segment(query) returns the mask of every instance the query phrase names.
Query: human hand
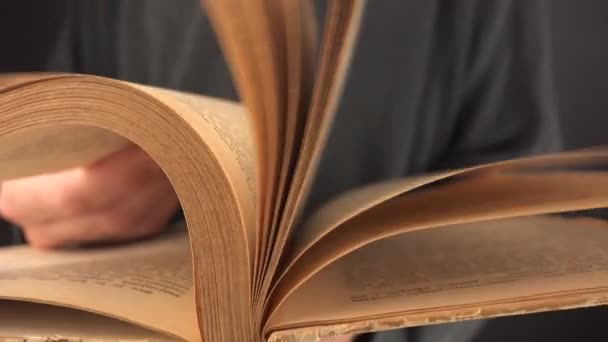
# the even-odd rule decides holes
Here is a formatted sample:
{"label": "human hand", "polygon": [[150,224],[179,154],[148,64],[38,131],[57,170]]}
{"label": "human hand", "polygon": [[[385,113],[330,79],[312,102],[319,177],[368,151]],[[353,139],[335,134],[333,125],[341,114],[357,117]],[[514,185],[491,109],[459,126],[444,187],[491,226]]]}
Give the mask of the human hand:
{"label": "human hand", "polygon": [[124,241],[149,236],[162,231],[179,207],[179,202],[172,186],[158,165],[142,150],[136,147],[130,147],[105,158],[92,165],[51,174],[30,177],[4,182],[0,189],[0,216],[22,227],[27,240],[32,246],[40,248],[53,248],[92,243]]}

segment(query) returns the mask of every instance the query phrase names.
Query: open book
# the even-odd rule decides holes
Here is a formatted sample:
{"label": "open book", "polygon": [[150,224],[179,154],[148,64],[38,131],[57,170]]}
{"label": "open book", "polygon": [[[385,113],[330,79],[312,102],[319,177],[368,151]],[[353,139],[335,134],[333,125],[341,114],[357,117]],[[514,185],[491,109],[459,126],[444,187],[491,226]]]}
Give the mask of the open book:
{"label": "open book", "polygon": [[339,196],[309,216],[303,210],[340,98],[364,8],[363,1],[330,1],[320,44],[315,41],[317,27],[307,1],[234,0],[205,3],[242,99],[239,103],[87,75],[57,74],[24,74],[0,76],[0,181],[90,164],[134,143],[142,148],[162,167],[178,194],[187,221],[150,240],[102,247],[48,251],[13,246],[0,251],[0,341],[151,341],[174,340],[201,341],[314,341],[323,337],[462,320],[597,305],[608,302],[608,223],[592,217],[593,209],[608,206],[608,174],[599,168],[608,161],[608,150],[594,149],[531,157],[389,181],[356,189]]}

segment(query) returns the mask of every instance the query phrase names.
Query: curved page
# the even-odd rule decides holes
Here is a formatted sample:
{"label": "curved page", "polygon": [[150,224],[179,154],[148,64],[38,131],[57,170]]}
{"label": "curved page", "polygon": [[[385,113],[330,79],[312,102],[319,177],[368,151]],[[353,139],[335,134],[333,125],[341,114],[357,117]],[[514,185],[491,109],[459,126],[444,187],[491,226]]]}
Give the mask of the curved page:
{"label": "curved page", "polygon": [[583,171],[546,171],[510,172],[485,172],[476,176],[455,178],[450,182],[424,188],[395,197],[373,208],[337,227],[315,243],[295,261],[280,280],[271,299],[270,311],[276,309],[289,294],[315,274],[348,253],[375,241],[402,233],[423,229],[463,223],[568,211],[598,208],[608,206],[608,174],[603,172]]}
{"label": "curved page", "polygon": [[[254,243],[248,222],[253,221],[255,206],[251,203],[246,170],[240,162],[246,160],[238,155],[239,151],[247,151],[248,144],[241,149],[238,144],[248,138],[233,136],[235,126],[247,127],[245,112],[239,105],[216,99],[188,94],[178,98],[177,93],[93,76],[75,75],[63,75],[0,88],[0,137],[10,137],[17,133],[32,138],[28,133],[61,126],[94,127],[112,132],[139,146],[155,160],[166,174],[180,199],[192,242],[186,250],[192,252],[194,285],[192,300],[196,305],[198,329],[204,340],[248,340],[252,334],[250,314],[252,256]],[[58,143],[59,149],[56,155],[68,156],[78,149]],[[83,140],[77,142],[83,145],[90,143],[96,144],[94,136],[85,135]],[[50,165],[40,164],[38,170],[42,172]],[[15,143],[27,146],[28,138]],[[77,158],[73,158],[74,166],[81,166]]]}
{"label": "curved page", "polygon": [[145,342],[176,341],[175,337],[145,329],[141,327],[111,318],[78,310],[50,305],[18,301],[2,300],[0,304],[0,341],[4,342],[49,341],[79,341],[83,342],[98,341]]}
{"label": "curved page", "polygon": [[608,160],[608,151],[604,149],[588,149],[497,162],[473,167],[425,174],[373,184],[347,192],[331,201],[307,220],[303,226],[294,233],[293,242],[289,249],[284,261],[287,265],[291,265],[308,249],[339,226],[364,213],[371,209],[375,208],[390,200],[400,196],[407,196],[409,192],[438,184],[443,181],[455,182],[467,177],[474,177],[484,174],[509,171],[531,172],[549,168],[564,170],[570,168],[581,169],[596,165],[600,165]]}
{"label": "curved page", "polygon": [[342,258],[314,276],[291,295],[269,323],[269,332],[275,332],[275,340],[289,340],[295,336],[326,336],[438,323],[580,306],[597,305],[606,302],[608,292],[608,224],[604,221],[537,216],[455,225],[403,234],[375,242]]}
{"label": "curved page", "polygon": [[0,250],[0,298],[53,304],[102,314],[176,336],[192,342],[200,338],[197,321],[192,279],[192,268],[189,244],[186,234],[176,232],[174,235],[131,245],[93,249],[49,252],[35,250],[25,247],[14,247]]}

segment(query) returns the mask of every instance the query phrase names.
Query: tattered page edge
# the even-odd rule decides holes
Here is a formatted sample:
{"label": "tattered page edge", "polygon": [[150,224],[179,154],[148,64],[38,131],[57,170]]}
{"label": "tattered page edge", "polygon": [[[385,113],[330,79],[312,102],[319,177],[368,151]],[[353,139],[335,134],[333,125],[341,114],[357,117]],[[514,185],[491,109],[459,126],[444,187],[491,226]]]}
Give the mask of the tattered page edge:
{"label": "tattered page edge", "polygon": [[451,307],[442,307],[392,314],[376,318],[355,318],[348,322],[322,323],[312,323],[307,327],[298,327],[281,329],[271,332],[267,340],[269,342],[316,342],[325,338],[346,335],[352,335],[413,327],[423,326],[519,315],[593,307],[608,304],[608,287],[603,287],[532,297],[455,306]]}

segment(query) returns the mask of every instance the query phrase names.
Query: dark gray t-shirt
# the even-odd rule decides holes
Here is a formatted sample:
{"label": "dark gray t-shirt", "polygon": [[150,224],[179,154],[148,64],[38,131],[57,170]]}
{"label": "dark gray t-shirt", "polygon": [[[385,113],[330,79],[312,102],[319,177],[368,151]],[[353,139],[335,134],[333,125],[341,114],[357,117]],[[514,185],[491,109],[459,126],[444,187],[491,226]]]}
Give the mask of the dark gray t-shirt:
{"label": "dark gray t-shirt", "polygon": [[[423,1],[369,1],[343,100],[324,156],[312,199],[313,206],[351,187],[392,177],[546,151],[557,147],[558,140],[544,17],[542,1],[487,1],[481,0],[455,1],[427,0]],[[164,1],[160,0],[102,1],[72,1],[63,31],[47,69],[84,72],[233,99],[238,98],[207,18],[196,0]]]}
{"label": "dark gray t-shirt", "polygon": [[[454,167],[558,149],[556,110],[554,104],[544,4],[542,0],[514,1],[463,0],[459,1],[426,0],[422,1],[368,1],[362,29],[344,95],[310,201],[315,206],[343,191],[371,182],[438,169]],[[63,0],[45,3],[26,0],[12,7],[22,7],[20,11],[0,8],[0,16],[9,16],[14,23],[29,29],[18,32],[20,40],[0,29],[0,38],[8,42],[10,55],[0,56],[0,70],[39,69],[88,73],[233,99],[238,98],[208,21],[196,0],[91,0],[87,1]],[[445,334],[440,329],[418,330],[418,337],[446,341],[458,341],[475,330],[475,325],[449,327]],[[32,5],[47,12],[31,20]]]}

